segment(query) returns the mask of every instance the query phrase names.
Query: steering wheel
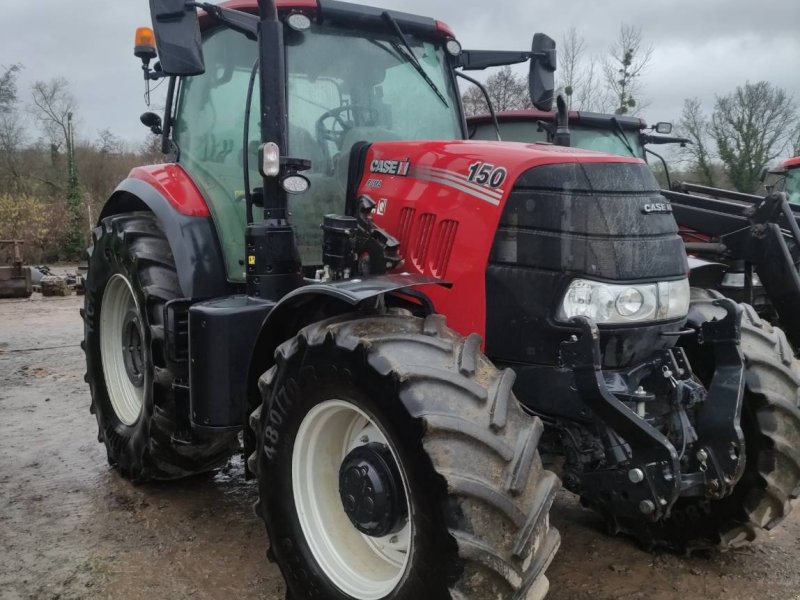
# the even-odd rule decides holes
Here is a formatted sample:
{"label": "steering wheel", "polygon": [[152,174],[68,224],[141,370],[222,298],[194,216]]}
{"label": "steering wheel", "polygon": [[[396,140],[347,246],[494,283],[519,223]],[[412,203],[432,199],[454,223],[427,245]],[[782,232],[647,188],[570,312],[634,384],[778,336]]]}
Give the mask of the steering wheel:
{"label": "steering wheel", "polygon": [[380,114],[378,110],[369,106],[346,104],[328,111],[321,115],[316,122],[316,130],[317,138],[321,145],[324,157],[330,169],[332,169],[332,159],[329,146],[326,142],[331,141],[341,151],[344,138],[347,132],[356,126],[356,115],[360,123],[371,124],[377,123]]}

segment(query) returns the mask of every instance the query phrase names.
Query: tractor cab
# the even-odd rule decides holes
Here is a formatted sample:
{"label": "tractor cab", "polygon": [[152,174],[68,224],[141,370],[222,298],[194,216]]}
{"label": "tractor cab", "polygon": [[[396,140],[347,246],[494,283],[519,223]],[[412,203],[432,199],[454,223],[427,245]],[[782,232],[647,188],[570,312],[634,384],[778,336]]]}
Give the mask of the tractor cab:
{"label": "tractor cab", "polygon": [[[322,266],[322,244],[321,215],[344,213],[351,151],[355,143],[383,140],[462,139],[463,127],[457,90],[446,45],[450,37],[446,30],[432,26],[425,31],[408,27],[403,39],[389,27],[371,28],[329,20],[318,22],[297,11],[300,6],[281,6],[288,24],[285,31],[288,155],[310,160],[310,168],[300,173],[309,184],[288,194],[288,207],[296,233],[301,261],[309,275]],[[180,163],[202,188],[212,213],[220,228],[229,279],[244,282],[244,233],[246,225],[246,200],[242,173],[245,129],[251,181],[259,179],[260,97],[252,93],[249,116],[244,109],[258,51],[256,42],[210,19],[203,18],[201,40],[205,64],[205,73],[183,79],[176,99],[173,137]],[[256,11],[256,3],[237,3],[242,10]]]}
{"label": "tractor cab", "polygon": [[770,173],[777,176],[772,185],[774,192],[786,192],[789,203],[796,206],[800,206],[800,157],[794,157],[784,162],[781,169]]}

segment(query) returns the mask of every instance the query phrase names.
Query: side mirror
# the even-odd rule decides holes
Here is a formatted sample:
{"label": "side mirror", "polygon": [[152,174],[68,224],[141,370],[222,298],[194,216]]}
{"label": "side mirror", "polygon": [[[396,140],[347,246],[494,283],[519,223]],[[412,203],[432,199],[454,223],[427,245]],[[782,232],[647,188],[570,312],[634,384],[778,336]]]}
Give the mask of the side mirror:
{"label": "side mirror", "polygon": [[768,176],[770,173],[770,168],[766,166],[761,169],[759,179],[762,184],[765,184]]}
{"label": "side mirror", "polygon": [[532,103],[538,110],[545,111],[552,110],[555,87],[555,74],[557,61],[556,44],[552,38],[542,33],[536,33],[533,38],[529,78],[529,92]]}
{"label": "side mirror", "polygon": [[204,62],[201,44],[201,35],[198,15],[195,8],[186,6],[186,0],[150,0],[151,14],[158,52],[163,72],[167,76],[188,76],[199,75],[205,72]]}
{"label": "side mirror", "polygon": [[673,129],[672,123],[666,122],[658,122],[654,127],[655,131],[659,134],[667,135],[671,133]]}
{"label": "side mirror", "polygon": [[151,112],[147,112],[142,114],[140,118],[141,123],[150,129],[153,134],[157,135],[161,135],[163,131],[162,130],[162,120],[160,116],[155,113]]}

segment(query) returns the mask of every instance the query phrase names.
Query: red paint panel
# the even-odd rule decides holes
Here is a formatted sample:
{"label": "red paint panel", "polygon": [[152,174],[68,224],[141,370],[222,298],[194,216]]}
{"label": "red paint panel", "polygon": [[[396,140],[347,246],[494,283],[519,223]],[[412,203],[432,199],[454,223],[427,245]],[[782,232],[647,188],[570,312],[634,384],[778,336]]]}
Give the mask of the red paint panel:
{"label": "red paint panel", "polygon": [[436,20],[436,28],[443,36],[448,37],[454,38],[456,37],[452,28],[446,23]]}
{"label": "red paint panel", "polygon": [[800,156],[798,156],[790,159],[784,162],[783,167],[787,169],[796,168],[796,167],[800,167]]}
{"label": "red paint panel", "polygon": [[[309,9],[316,10],[318,6],[317,0],[276,0],[276,5],[278,10],[285,11],[296,9],[305,10]],[[240,10],[250,12],[258,12],[258,4],[257,0],[229,0],[222,2],[219,6],[235,10]]]}
{"label": "red paint panel", "polygon": [[[366,163],[368,172],[373,160],[409,160],[411,167],[407,176],[366,173],[358,193],[377,201],[386,199],[386,213],[373,215],[375,222],[401,241],[401,252],[407,259],[401,271],[437,276],[453,283],[452,290],[437,286],[427,287],[424,292],[430,296],[439,312],[447,316],[449,325],[464,336],[474,332],[485,336],[486,310],[485,275],[490,252],[501,214],[514,183],[523,172],[540,165],[577,162],[642,163],[638,159],[594,153],[580,149],[528,144],[468,141],[419,142],[378,142],[370,147]],[[494,190],[467,180],[469,169],[476,161],[507,169],[508,175],[501,187]],[[375,180],[380,180],[380,188],[373,188]],[[408,223],[413,218],[414,224],[410,231]]]}
{"label": "red paint panel", "polygon": [[146,182],[158,191],[176,211],[185,216],[200,217],[210,217],[210,211],[200,191],[186,172],[180,165],[173,163],[133,168],[128,177]]}

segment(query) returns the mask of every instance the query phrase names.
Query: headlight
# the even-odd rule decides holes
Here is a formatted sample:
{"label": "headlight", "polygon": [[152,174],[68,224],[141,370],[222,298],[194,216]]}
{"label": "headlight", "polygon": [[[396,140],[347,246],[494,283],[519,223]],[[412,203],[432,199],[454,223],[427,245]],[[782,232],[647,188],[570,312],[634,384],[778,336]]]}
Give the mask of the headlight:
{"label": "headlight", "polygon": [[578,316],[585,316],[600,324],[620,324],[663,321],[687,317],[689,306],[690,288],[688,279],[650,284],[630,285],[615,285],[577,278],[571,282],[564,296],[558,315],[558,320],[565,321]]}

